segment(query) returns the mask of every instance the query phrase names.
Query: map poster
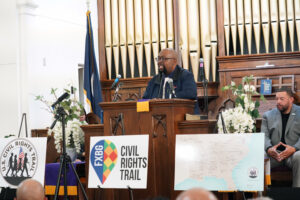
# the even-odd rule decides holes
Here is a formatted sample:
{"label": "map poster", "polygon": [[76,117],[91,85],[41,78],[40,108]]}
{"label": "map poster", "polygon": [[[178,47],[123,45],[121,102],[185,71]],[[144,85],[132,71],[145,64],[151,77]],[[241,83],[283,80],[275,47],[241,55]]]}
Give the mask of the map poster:
{"label": "map poster", "polygon": [[125,135],[123,136],[107,136],[91,137],[90,142],[89,176],[88,181],[88,188],[127,188],[134,188],[145,189],[147,185],[148,157],[149,135]]}
{"label": "map poster", "polygon": [[175,177],[174,190],[187,190],[195,187],[199,187],[214,191],[263,191],[264,187],[264,133],[253,133],[251,134],[204,134],[182,135],[176,135],[175,166]]}
{"label": "map poster", "polygon": [[44,185],[46,155],[47,137],[41,137],[39,138],[6,138],[0,139],[0,187],[5,187],[16,188],[20,183],[26,179],[30,178],[34,179],[38,181],[43,185]]}

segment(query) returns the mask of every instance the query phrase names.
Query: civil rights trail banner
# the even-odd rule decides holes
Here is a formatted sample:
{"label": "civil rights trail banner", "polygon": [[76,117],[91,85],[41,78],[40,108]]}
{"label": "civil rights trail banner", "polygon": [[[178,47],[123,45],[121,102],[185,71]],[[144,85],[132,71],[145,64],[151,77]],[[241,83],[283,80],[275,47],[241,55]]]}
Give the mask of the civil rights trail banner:
{"label": "civil rights trail banner", "polygon": [[145,189],[147,185],[148,155],[149,135],[128,135],[124,136],[108,136],[90,137],[90,151],[88,188],[97,188],[98,184],[102,188],[129,188],[127,187]]}
{"label": "civil rights trail banner", "polygon": [[38,181],[44,186],[45,169],[46,147],[47,138],[4,138],[0,140],[0,187],[5,187],[16,188],[24,180],[30,178],[34,179]]}

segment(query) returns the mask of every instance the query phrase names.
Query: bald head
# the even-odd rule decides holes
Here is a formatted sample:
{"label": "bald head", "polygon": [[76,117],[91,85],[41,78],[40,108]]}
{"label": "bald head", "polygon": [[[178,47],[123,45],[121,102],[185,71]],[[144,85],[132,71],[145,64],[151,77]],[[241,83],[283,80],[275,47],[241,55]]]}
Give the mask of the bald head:
{"label": "bald head", "polygon": [[209,191],[199,188],[195,188],[183,192],[178,196],[176,200],[217,200],[217,199],[213,193]]}
{"label": "bald head", "polygon": [[38,181],[31,179],[27,179],[25,180],[19,184],[17,191],[17,200],[44,200],[45,198],[44,189],[42,185]]}
{"label": "bald head", "polygon": [[178,57],[178,54],[174,49],[170,48],[166,48],[160,51],[162,52],[159,53],[165,53],[169,55],[171,57],[176,59],[177,61]]}
{"label": "bald head", "polygon": [[169,74],[174,70],[177,64],[178,58],[178,54],[175,50],[170,48],[167,48],[160,51],[158,58],[158,63],[159,71],[163,72],[168,75]]}

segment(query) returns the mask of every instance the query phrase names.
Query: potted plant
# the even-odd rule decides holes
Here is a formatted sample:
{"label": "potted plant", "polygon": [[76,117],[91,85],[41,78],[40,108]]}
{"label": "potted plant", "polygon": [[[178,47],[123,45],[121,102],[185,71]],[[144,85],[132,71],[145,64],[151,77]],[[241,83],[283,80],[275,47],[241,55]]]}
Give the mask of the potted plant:
{"label": "potted plant", "polygon": [[[86,123],[80,120],[80,116],[84,115],[84,109],[81,103],[77,100],[75,96],[76,88],[72,87],[71,88],[73,94],[71,94],[71,91],[67,89],[64,89],[65,92],[69,93],[69,97],[63,100],[60,105],[64,109],[67,114],[65,120],[65,132],[66,146],[67,152],[70,156],[72,160],[76,159],[76,152],[79,153],[81,149],[81,146],[84,142],[84,134],[80,126]],[[59,119],[53,129],[48,129],[48,133],[50,136],[53,132],[55,147],[58,153],[60,153],[62,148],[62,123]],[[53,100],[51,101],[46,100],[44,96],[40,95],[36,96],[35,100],[43,102],[46,106],[46,110],[52,114],[54,119],[58,111],[50,106],[58,99],[57,93],[57,88],[51,88],[50,93],[52,97],[53,95]]]}
{"label": "potted plant", "polygon": [[[218,128],[218,133],[225,133],[223,132],[232,133],[251,133],[256,132],[256,128],[255,124],[256,120],[259,116],[259,113],[258,109],[260,105],[259,100],[264,100],[264,96],[260,94],[260,99],[253,101],[253,95],[259,95],[254,85],[251,85],[251,81],[253,81],[253,75],[249,76],[245,76],[242,80],[242,83],[237,86],[235,82],[232,81],[231,84],[222,88],[223,91],[227,90],[231,90],[233,95],[235,96],[235,107],[226,110],[222,112],[219,116],[217,124]],[[223,130],[223,126],[226,128],[226,131]],[[223,124],[222,123],[221,114],[223,118]]]}

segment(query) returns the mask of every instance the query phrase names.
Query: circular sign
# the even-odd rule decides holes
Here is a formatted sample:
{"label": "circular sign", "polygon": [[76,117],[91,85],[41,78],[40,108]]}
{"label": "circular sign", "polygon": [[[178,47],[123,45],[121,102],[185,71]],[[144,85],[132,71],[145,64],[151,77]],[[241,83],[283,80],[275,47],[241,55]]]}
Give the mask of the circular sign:
{"label": "circular sign", "polygon": [[23,180],[33,177],[35,173],[37,168],[38,160],[37,156],[38,156],[37,152],[33,144],[28,140],[23,138],[19,138],[13,140],[6,145],[2,152],[0,159],[0,171],[2,176],[7,183],[14,186],[18,186]]}

